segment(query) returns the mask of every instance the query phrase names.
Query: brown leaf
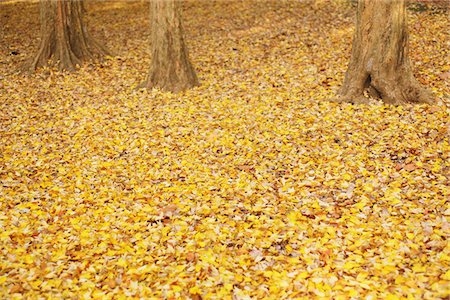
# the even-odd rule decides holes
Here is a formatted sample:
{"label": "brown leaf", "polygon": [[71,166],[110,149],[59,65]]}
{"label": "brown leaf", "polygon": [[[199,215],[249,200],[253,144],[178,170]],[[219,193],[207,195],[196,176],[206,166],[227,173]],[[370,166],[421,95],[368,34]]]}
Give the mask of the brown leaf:
{"label": "brown leaf", "polygon": [[190,294],[191,299],[194,300],[202,300],[202,297],[200,295],[196,294]]}
{"label": "brown leaf", "polygon": [[414,163],[410,163],[406,165],[402,168],[406,171],[411,172],[409,171],[414,171],[417,167]]}
{"label": "brown leaf", "polygon": [[10,290],[10,294],[19,293],[23,292],[23,288],[20,284],[16,284],[12,286]]}
{"label": "brown leaf", "polygon": [[177,205],[173,204],[171,204],[166,206],[162,208],[161,207],[161,211],[164,215],[168,215],[168,214],[172,215],[177,209],[178,208]]}
{"label": "brown leaf", "polygon": [[195,261],[196,259],[196,253],[194,252],[188,252],[186,255],[186,259],[190,262]]}

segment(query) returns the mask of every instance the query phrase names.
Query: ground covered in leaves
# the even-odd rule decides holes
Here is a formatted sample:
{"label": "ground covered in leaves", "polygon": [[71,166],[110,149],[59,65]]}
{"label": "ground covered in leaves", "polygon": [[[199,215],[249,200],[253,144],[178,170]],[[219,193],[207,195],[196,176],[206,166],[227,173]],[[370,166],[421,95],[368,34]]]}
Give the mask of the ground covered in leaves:
{"label": "ground covered in leaves", "polygon": [[117,54],[100,63],[86,64],[74,74],[43,70],[31,75],[18,71],[38,48],[38,4],[33,2],[0,4],[3,40],[0,44],[0,298],[110,298],[275,299],[318,298],[331,299],[436,299],[448,297],[450,277],[449,137],[448,84],[449,20],[445,14],[429,11],[410,11],[411,57],[418,80],[434,91],[439,103],[435,106],[396,107],[379,105],[357,106],[327,102],[341,84],[350,53],[355,9],[346,2],[254,1],[194,1],[185,3],[186,34],[191,56],[202,85],[181,95],[133,89],[144,80],[149,63],[147,2],[89,2],[88,21],[93,34]]}

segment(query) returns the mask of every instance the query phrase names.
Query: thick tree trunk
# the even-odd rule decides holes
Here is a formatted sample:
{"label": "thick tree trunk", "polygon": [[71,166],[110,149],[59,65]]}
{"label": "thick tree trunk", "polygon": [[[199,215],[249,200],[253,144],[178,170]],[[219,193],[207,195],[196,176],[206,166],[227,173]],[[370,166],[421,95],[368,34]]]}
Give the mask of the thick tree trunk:
{"label": "thick tree trunk", "polygon": [[180,0],[152,0],[150,9],[151,27],[151,46],[152,60],[148,77],[141,87],[148,88],[158,87],[165,91],[178,92],[191,88],[199,84],[194,68],[189,60],[187,48],[184,41],[181,14]]}
{"label": "thick tree trunk", "polygon": [[57,64],[60,70],[74,70],[76,65],[80,64],[84,61],[97,58],[109,53],[105,48],[90,37],[84,24],[82,19],[84,11],[83,1],[79,0],[40,0],[41,41],[39,50],[31,66],[33,70],[37,68],[51,64],[50,60]]}
{"label": "thick tree trunk", "polygon": [[368,99],[364,97],[364,91],[368,91],[370,96],[381,99],[386,103],[395,105],[407,103],[430,103],[434,102],[432,95],[419,84],[413,76],[408,56],[408,37],[406,15],[405,0],[384,1],[380,0],[358,0],[356,31],[354,36],[351,60],[345,78],[343,85],[339,93],[338,102],[367,103]]}

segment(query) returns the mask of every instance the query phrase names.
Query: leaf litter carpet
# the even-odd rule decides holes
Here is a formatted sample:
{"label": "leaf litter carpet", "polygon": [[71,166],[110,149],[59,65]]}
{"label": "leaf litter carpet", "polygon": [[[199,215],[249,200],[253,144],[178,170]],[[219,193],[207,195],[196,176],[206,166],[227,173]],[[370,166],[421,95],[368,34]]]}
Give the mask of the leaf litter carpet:
{"label": "leaf litter carpet", "polygon": [[130,298],[197,299],[352,299],[443,299],[449,296],[449,170],[448,51],[448,17],[441,13],[410,11],[411,57],[417,78],[432,90],[438,101],[436,106],[357,106],[328,102],[340,86],[350,54],[355,9],[346,2],[252,1],[188,1],[184,8],[186,36],[192,60],[202,85],[181,95],[134,89],[144,79],[150,62],[148,4],[141,2],[88,2],[88,21],[92,34],[117,54],[101,62],[84,64],[76,73],[60,73],[46,68],[31,75],[18,71],[37,49],[39,21],[37,2],[0,3],[4,43],[1,47],[0,88],[0,298],[126,299]]}

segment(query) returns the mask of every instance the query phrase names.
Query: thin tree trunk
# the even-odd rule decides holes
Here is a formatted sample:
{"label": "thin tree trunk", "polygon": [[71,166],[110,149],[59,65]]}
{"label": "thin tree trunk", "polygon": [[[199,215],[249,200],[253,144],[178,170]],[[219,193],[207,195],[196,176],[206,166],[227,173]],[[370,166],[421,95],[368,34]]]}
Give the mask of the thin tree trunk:
{"label": "thin tree trunk", "polygon": [[33,70],[37,68],[53,64],[57,64],[60,70],[74,70],[76,65],[80,65],[82,62],[100,57],[109,53],[106,48],[95,41],[88,33],[82,19],[84,11],[83,1],[79,0],[40,0],[40,7],[41,35],[41,41],[38,53],[35,57],[31,66]]}
{"label": "thin tree trunk", "polygon": [[342,102],[363,103],[368,103],[368,99],[364,97],[364,91],[368,91],[370,96],[381,99],[386,103],[395,105],[407,103],[433,103],[434,99],[431,94],[419,84],[413,76],[408,55],[409,51],[405,1],[401,0],[384,1],[372,0],[358,0],[356,31],[354,36],[351,60],[345,78],[343,85],[339,93],[338,101]]}
{"label": "thin tree trunk", "polygon": [[152,0],[150,9],[151,29],[151,46],[152,60],[147,80],[139,87],[149,88],[158,87],[165,91],[178,92],[191,88],[199,84],[195,71],[189,59],[187,48],[184,41],[180,2],[176,0]]}

